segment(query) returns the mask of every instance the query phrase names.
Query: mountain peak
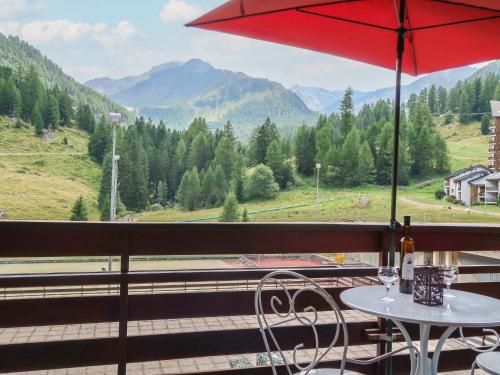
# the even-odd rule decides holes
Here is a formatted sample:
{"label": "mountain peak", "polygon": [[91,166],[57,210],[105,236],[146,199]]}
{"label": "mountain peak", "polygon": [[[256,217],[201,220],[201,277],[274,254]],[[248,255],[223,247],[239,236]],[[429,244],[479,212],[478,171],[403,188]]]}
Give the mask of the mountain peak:
{"label": "mountain peak", "polygon": [[194,58],[189,60],[183,64],[183,67],[199,73],[206,72],[206,71],[214,69],[209,63],[202,60],[198,58]]}

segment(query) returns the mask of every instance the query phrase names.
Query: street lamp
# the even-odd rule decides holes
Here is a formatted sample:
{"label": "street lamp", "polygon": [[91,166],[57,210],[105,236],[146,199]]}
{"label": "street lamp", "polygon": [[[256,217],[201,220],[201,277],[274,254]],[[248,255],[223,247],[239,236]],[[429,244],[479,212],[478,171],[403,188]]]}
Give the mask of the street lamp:
{"label": "street lamp", "polygon": [[[120,155],[116,155],[116,128],[121,121],[121,114],[117,113],[110,113],[109,118],[113,128],[112,153],[112,171],[111,180],[110,213],[110,221],[115,221],[116,217],[116,202],[118,174],[118,160],[120,159]],[[108,259],[108,271],[112,271],[112,255]]]}
{"label": "street lamp", "polygon": [[319,202],[319,172],[321,167],[321,163],[316,163],[317,175],[316,188],[317,192],[317,199]]}

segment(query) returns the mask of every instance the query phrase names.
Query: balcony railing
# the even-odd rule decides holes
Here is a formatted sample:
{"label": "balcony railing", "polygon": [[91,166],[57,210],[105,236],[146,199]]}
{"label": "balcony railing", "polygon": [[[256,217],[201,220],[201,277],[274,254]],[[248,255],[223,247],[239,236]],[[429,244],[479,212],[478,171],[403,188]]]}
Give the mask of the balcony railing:
{"label": "balcony railing", "polygon": [[[55,257],[120,256],[120,270],[115,272],[0,276],[0,289],[117,285],[118,294],[59,297],[42,297],[0,300],[0,328],[119,322],[118,337],[109,337],[0,345],[0,373],[118,364],[118,374],[126,374],[127,364],[142,362],[263,352],[264,348],[257,328],[234,328],[200,332],[135,335],[128,334],[128,323],[142,320],[226,317],[254,314],[253,299],[255,282],[268,273],[270,269],[227,269],[145,272],[129,272],[131,256],[169,255],[201,255],[312,253],[377,253],[381,264],[387,260],[388,226],[378,224],[168,224],[33,222],[0,222],[0,258],[23,257]],[[413,231],[419,251],[486,251],[500,249],[500,226],[470,225],[415,225]],[[181,288],[173,292],[148,293],[146,289],[137,293],[130,292],[139,285],[159,283],[209,283],[239,281],[246,281],[247,288],[235,290],[191,290]],[[376,276],[376,267],[339,268],[329,266],[296,269],[309,277],[326,279]],[[385,344],[373,341],[373,330],[382,329],[384,321],[371,321],[348,322],[350,345],[373,345],[382,353]],[[475,354],[466,348],[442,352],[439,371],[454,371],[469,368]],[[500,282],[458,283],[455,288],[500,298]],[[214,375],[231,374],[239,375],[270,374],[270,368],[262,366],[239,369],[191,372]],[[296,344],[293,338],[304,336],[302,327],[282,327],[277,335],[283,339],[283,350],[293,349]],[[500,273],[500,265],[460,267],[460,274]],[[394,374],[408,374],[408,355],[398,355],[393,360]],[[332,283],[326,290],[340,303],[339,294],[350,286]],[[375,374],[380,370],[377,365],[350,368],[366,374]],[[329,328],[327,323],[319,327],[320,342]],[[443,330],[435,328],[430,335],[436,339]],[[418,328],[410,326],[410,334],[418,338]],[[478,336],[481,330],[467,330],[467,335]],[[338,365],[337,361],[326,361],[324,365]],[[306,348],[314,345],[304,339]]]}

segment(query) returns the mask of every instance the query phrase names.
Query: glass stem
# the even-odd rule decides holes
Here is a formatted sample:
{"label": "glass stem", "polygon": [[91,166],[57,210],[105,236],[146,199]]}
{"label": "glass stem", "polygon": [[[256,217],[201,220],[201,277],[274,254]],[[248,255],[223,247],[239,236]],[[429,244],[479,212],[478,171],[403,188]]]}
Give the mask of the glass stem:
{"label": "glass stem", "polygon": [[390,286],[388,285],[386,285],[386,299],[389,299],[389,290]]}

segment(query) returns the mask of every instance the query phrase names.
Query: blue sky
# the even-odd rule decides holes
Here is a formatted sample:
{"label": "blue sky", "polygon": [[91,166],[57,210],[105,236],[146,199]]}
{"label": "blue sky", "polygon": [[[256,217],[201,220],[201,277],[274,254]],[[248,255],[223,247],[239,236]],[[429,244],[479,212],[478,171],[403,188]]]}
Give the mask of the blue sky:
{"label": "blue sky", "polygon": [[[288,87],[294,84],[323,87],[329,89],[344,89],[349,85],[358,90],[367,90],[394,85],[394,72],[360,63],[314,52],[195,29],[185,29],[184,23],[222,3],[224,0],[0,0],[0,32],[17,35],[34,45],[76,79],[81,82],[94,78],[106,76],[115,78],[142,73],[155,65],[170,61],[185,61],[191,58],[202,58],[218,68],[224,68],[278,81]],[[404,77],[404,82],[409,83],[413,77]]]}

